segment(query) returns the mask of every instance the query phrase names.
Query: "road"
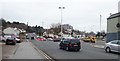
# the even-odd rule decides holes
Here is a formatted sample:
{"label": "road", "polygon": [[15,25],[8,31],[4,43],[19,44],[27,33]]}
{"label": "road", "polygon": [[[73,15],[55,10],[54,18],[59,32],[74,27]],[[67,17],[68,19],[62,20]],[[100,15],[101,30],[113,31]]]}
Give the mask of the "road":
{"label": "road", "polygon": [[45,41],[41,41],[31,40],[32,43],[37,47],[52,57],[52,58],[57,59],[118,59],[118,54],[112,53],[107,53],[103,50],[105,49],[101,49],[92,47],[92,44],[83,42],[81,43],[82,45],[81,51],[77,52],[71,51],[67,51],[59,49],[59,44],[58,46],[59,42]]}
{"label": "road", "polygon": [[[44,52],[54,59],[58,59],[56,60],[59,61],[61,59],[67,59],[67,60],[68,61],[68,59],[114,59],[118,59],[118,58],[120,55],[119,55],[115,53],[106,53],[104,50],[104,49],[92,47],[94,46],[90,43],[82,42],[81,43],[82,46],[80,51],[78,52],[71,51],[67,51],[59,49],[59,42],[48,41],[44,41],[30,40],[36,47]],[[32,36],[32,34],[29,34],[29,36]]]}

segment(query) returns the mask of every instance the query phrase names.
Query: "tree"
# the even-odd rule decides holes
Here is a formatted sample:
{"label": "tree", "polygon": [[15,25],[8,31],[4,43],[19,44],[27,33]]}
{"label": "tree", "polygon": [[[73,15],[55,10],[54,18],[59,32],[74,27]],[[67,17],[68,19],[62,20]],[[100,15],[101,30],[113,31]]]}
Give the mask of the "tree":
{"label": "tree", "polygon": [[61,26],[61,23],[55,23],[51,24],[50,28],[57,28]]}
{"label": "tree", "polygon": [[96,37],[100,37],[101,35],[101,33],[99,32],[97,32]]}
{"label": "tree", "polygon": [[48,33],[52,33],[56,35],[58,35],[60,33],[61,29],[61,24],[59,23],[55,23],[57,24],[51,24],[50,30],[51,30],[53,31],[48,31]]}
{"label": "tree", "polygon": [[7,24],[11,24],[11,22],[7,21]]}
{"label": "tree", "polygon": [[2,30],[6,28],[6,20],[2,18],[0,20],[0,25],[2,26]]}

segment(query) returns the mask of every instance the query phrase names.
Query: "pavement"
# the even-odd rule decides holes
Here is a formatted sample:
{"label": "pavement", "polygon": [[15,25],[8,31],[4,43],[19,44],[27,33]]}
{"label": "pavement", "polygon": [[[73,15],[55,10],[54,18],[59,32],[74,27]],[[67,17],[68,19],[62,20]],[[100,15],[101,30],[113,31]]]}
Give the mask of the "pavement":
{"label": "pavement", "polygon": [[0,44],[0,60],[2,60],[2,44]]}
{"label": "pavement", "polygon": [[105,43],[105,41],[99,40],[96,41],[96,42],[92,44],[93,47],[98,48],[104,49]]}
{"label": "pavement", "polygon": [[15,45],[7,45],[3,44],[2,47],[2,59],[6,59],[12,56],[12,54],[13,56],[16,50],[19,46],[19,44]]}
{"label": "pavement", "polygon": [[18,48],[16,50],[13,56],[12,56],[6,59],[45,59],[44,55],[43,57],[42,55],[43,54],[41,54],[36,50],[34,48],[31,44],[30,42],[24,42],[20,43]]}
{"label": "pavement", "polygon": [[5,45],[5,43],[4,42],[0,42],[0,60],[5,59],[13,55],[15,50],[16,50],[16,49],[18,45]]}

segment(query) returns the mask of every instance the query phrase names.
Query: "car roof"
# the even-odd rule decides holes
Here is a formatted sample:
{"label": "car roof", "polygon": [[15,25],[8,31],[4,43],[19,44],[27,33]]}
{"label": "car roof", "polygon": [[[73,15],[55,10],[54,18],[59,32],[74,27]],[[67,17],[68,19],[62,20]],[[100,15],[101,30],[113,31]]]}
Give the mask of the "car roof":
{"label": "car roof", "polygon": [[6,39],[13,40],[16,38],[10,37],[9,37]]}
{"label": "car roof", "polygon": [[69,39],[74,39],[74,37],[64,37],[62,38]]}
{"label": "car roof", "polygon": [[120,40],[113,40],[109,42],[116,41],[120,41]]}

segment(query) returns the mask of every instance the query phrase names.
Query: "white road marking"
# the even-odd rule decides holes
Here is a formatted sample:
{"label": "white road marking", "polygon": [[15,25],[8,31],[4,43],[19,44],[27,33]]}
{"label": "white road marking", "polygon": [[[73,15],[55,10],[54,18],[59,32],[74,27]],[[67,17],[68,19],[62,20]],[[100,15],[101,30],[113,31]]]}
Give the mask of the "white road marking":
{"label": "white road marking", "polygon": [[[49,60],[47,61],[55,61],[53,59],[41,50],[36,47],[35,45],[30,42],[31,45],[41,54],[47,59]],[[29,41],[28,40],[28,42],[29,42]]]}

